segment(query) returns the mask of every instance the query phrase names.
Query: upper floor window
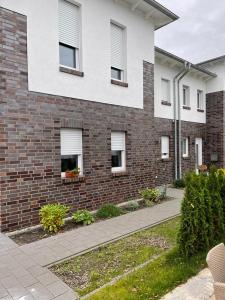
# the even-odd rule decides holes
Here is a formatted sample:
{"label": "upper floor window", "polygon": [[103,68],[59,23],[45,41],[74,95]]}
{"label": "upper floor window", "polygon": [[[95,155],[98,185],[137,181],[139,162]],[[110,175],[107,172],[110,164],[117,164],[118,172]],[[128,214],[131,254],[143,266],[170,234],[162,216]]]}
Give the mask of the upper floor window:
{"label": "upper floor window", "polygon": [[112,168],[112,172],[114,172],[125,171],[126,167],[126,155],[125,150],[126,152],[125,141],[125,132],[122,132],[116,131],[111,133],[111,152]]}
{"label": "upper floor window", "polygon": [[64,0],[59,0],[59,47],[60,65],[75,69],[80,69],[80,7],[68,1]]}
{"label": "upper floor window", "polygon": [[161,82],[161,86],[162,96],[161,94],[162,99],[161,100],[166,102],[170,102],[170,81],[166,79],[163,79],[162,77]]}
{"label": "upper floor window", "polygon": [[79,168],[80,174],[83,174],[83,161],[82,140],[82,130],[80,129],[70,129],[64,128],[66,129],[61,129],[60,133],[61,143],[61,176],[65,178],[65,172],[69,171],[78,170]]}
{"label": "upper floor window", "polygon": [[203,110],[204,108],[203,95],[203,91],[202,90],[198,90],[197,93],[197,109]]}
{"label": "upper floor window", "polygon": [[183,106],[188,107],[190,107],[190,87],[185,85],[183,85]]}
{"label": "upper floor window", "polygon": [[115,24],[115,23],[111,22],[111,78],[115,80],[122,81],[126,81],[126,65],[125,61],[126,57],[125,42],[125,28],[122,27]]}
{"label": "upper floor window", "polygon": [[169,137],[167,136],[162,136],[161,139],[161,155],[162,159],[168,159],[169,157]]}

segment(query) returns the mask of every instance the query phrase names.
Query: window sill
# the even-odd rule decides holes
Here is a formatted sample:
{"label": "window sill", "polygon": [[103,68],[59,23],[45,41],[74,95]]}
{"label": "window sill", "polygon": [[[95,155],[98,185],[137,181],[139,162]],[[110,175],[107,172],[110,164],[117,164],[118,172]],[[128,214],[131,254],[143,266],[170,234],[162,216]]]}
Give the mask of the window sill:
{"label": "window sill", "polygon": [[65,184],[73,183],[84,182],[85,180],[85,176],[76,176],[78,177],[70,178],[62,178],[62,183]]}
{"label": "window sill", "polygon": [[164,162],[170,162],[171,160],[171,158],[161,158],[161,161]]}
{"label": "window sill", "polygon": [[183,160],[187,160],[191,158],[188,156],[182,156]]}
{"label": "window sill", "polygon": [[62,72],[77,76],[82,77],[84,77],[84,73],[75,69],[69,68],[62,66],[60,66],[59,69],[60,72]]}
{"label": "window sill", "polygon": [[170,102],[162,100],[161,103],[163,105],[167,106],[171,106],[172,104]]}
{"label": "window sill", "polygon": [[183,109],[187,110],[191,110],[191,107],[187,106],[183,106]]}
{"label": "window sill", "polygon": [[111,84],[118,85],[119,86],[128,88],[128,83],[127,83],[120,81],[111,79]]}
{"label": "window sill", "polygon": [[198,112],[204,113],[205,111],[202,109],[197,109],[197,113]]}
{"label": "window sill", "polygon": [[120,171],[116,172],[112,172],[112,177],[119,177],[124,176],[128,176],[128,172],[126,171]]}

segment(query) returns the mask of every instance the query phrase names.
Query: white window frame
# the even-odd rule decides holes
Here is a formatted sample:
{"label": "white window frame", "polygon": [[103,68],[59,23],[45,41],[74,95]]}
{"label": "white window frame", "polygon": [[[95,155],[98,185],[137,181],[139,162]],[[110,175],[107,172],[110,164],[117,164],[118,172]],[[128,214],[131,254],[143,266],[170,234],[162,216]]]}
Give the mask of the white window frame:
{"label": "white window frame", "polygon": [[[111,46],[112,44],[111,27],[113,25],[118,27],[122,30],[123,34],[123,40],[122,45],[123,51],[122,55],[123,55],[123,65],[120,69],[116,66],[112,65],[112,50],[110,50],[111,52],[111,61],[110,76],[111,80],[113,80],[121,82],[126,82],[127,80],[127,31],[125,26],[113,20],[110,20],[110,32]],[[111,75],[112,67],[121,71],[121,79],[117,79],[112,77]]]}
{"label": "white window frame", "polygon": [[197,109],[204,110],[204,95],[203,90],[198,89],[197,92]]}
{"label": "white window frame", "polygon": [[[83,134],[82,129],[65,128],[61,128],[60,131],[60,140],[61,154],[61,158],[64,155],[77,155],[78,157],[78,167],[80,170],[80,171],[79,175],[82,176],[83,174]],[[62,136],[65,132],[69,132],[70,131],[76,131],[77,135],[78,133],[81,139],[80,142],[80,147],[81,147],[80,151],[73,151],[65,153],[63,153],[62,140]],[[65,172],[61,172],[61,177],[64,178],[65,178]]]}
{"label": "white window frame", "polygon": [[[183,106],[186,107],[190,107],[190,87],[186,85],[183,85],[182,90],[183,102]],[[184,95],[184,90],[186,91]]]}
{"label": "white window frame", "polygon": [[[170,155],[170,140],[169,136],[162,136],[161,139],[161,158],[164,159],[169,159]],[[164,149],[164,148],[167,148],[165,152]]]}
{"label": "white window frame", "polygon": [[[189,156],[189,139],[187,137],[183,137],[181,141],[182,156],[184,157],[184,158]],[[183,143],[185,143],[185,152],[183,151],[184,149]]]}
{"label": "white window frame", "polygon": [[[165,78],[161,78],[161,101],[165,101],[169,103],[171,103],[171,85],[170,80]],[[166,83],[167,85],[167,90],[166,95],[167,93],[166,99],[162,99],[164,98],[163,93],[163,83]]]}
{"label": "white window frame", "polygon": [[[126,132],[122,131],[112,131],[111,134],[111,157],[112,155],[112,151],[121,151],[121,162],[122,166],[120,167],[113,167],[111,168],[111,172],[114,173],[122,172],[126,171]],[[123,145],[120,150],[117,146],[117,148],[113,148],[113,142],[114,134],[121,134],[121,139],[123,139]]]}
{"label": "white window frame", "polygon": [[[60,64],[60,66],[65,68],[78,71],[82,71],[82,18],[82,14],[81,10],[82,10],[81,4],[73,0],[59,0],[58,1],[59,4],[59,1],[65,1],[70,3],[75,6],[79,9],[79,43],[78,47],[73,46],[69,45],[66,44],[60,41],[60,37],[59,40],[59,44],[61,43],[67,46],[73,47],[75,50],[76,68],[73,68],[66,65]],[[60,60],[60,57],[59,58]]]}

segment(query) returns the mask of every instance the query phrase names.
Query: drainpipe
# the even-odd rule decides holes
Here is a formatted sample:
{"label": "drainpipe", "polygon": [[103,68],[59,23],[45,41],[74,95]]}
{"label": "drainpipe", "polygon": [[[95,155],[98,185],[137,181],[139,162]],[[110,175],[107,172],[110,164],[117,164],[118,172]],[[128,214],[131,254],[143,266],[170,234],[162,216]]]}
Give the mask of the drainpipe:
{"label": "drainpipe", "polygon": [[175,178],[177,181],[178,177],[178,159],[177,140],[177,102],[176,83],[177,79],[186,71],[186,67],[185,67],[174,77],[173,82],[173,87],[174,105],[174,152],[175,158],[174,156],[175,162]]}
{"label": "drainpipe", "polygon": [[179,77],[177,85],[178,93],[178,104],[177,102],[178,108],[178,145],[179,149],[178,158],[178,167],[179,165],[178,179],[181,179],[182,177],[182,159],[181,142],[181,110],[180,93],[180,83],[183,78],[189,73],[191,66],[191,64],[186,62],[185,63],[185,70],[183,74]]}

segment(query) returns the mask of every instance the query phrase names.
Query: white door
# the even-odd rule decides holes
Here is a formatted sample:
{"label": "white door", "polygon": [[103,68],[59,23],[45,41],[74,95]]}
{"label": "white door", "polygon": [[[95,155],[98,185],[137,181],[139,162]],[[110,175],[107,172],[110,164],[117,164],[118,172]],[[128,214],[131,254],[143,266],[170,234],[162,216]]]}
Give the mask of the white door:
{"label": "white door", "polygon": [[195,143],[195,162],[196,170],[198,170],[199,166],[201,166],[203,162],[203,158],[202,149],[203,151],[202,144],[202,138],[196,138]]}

